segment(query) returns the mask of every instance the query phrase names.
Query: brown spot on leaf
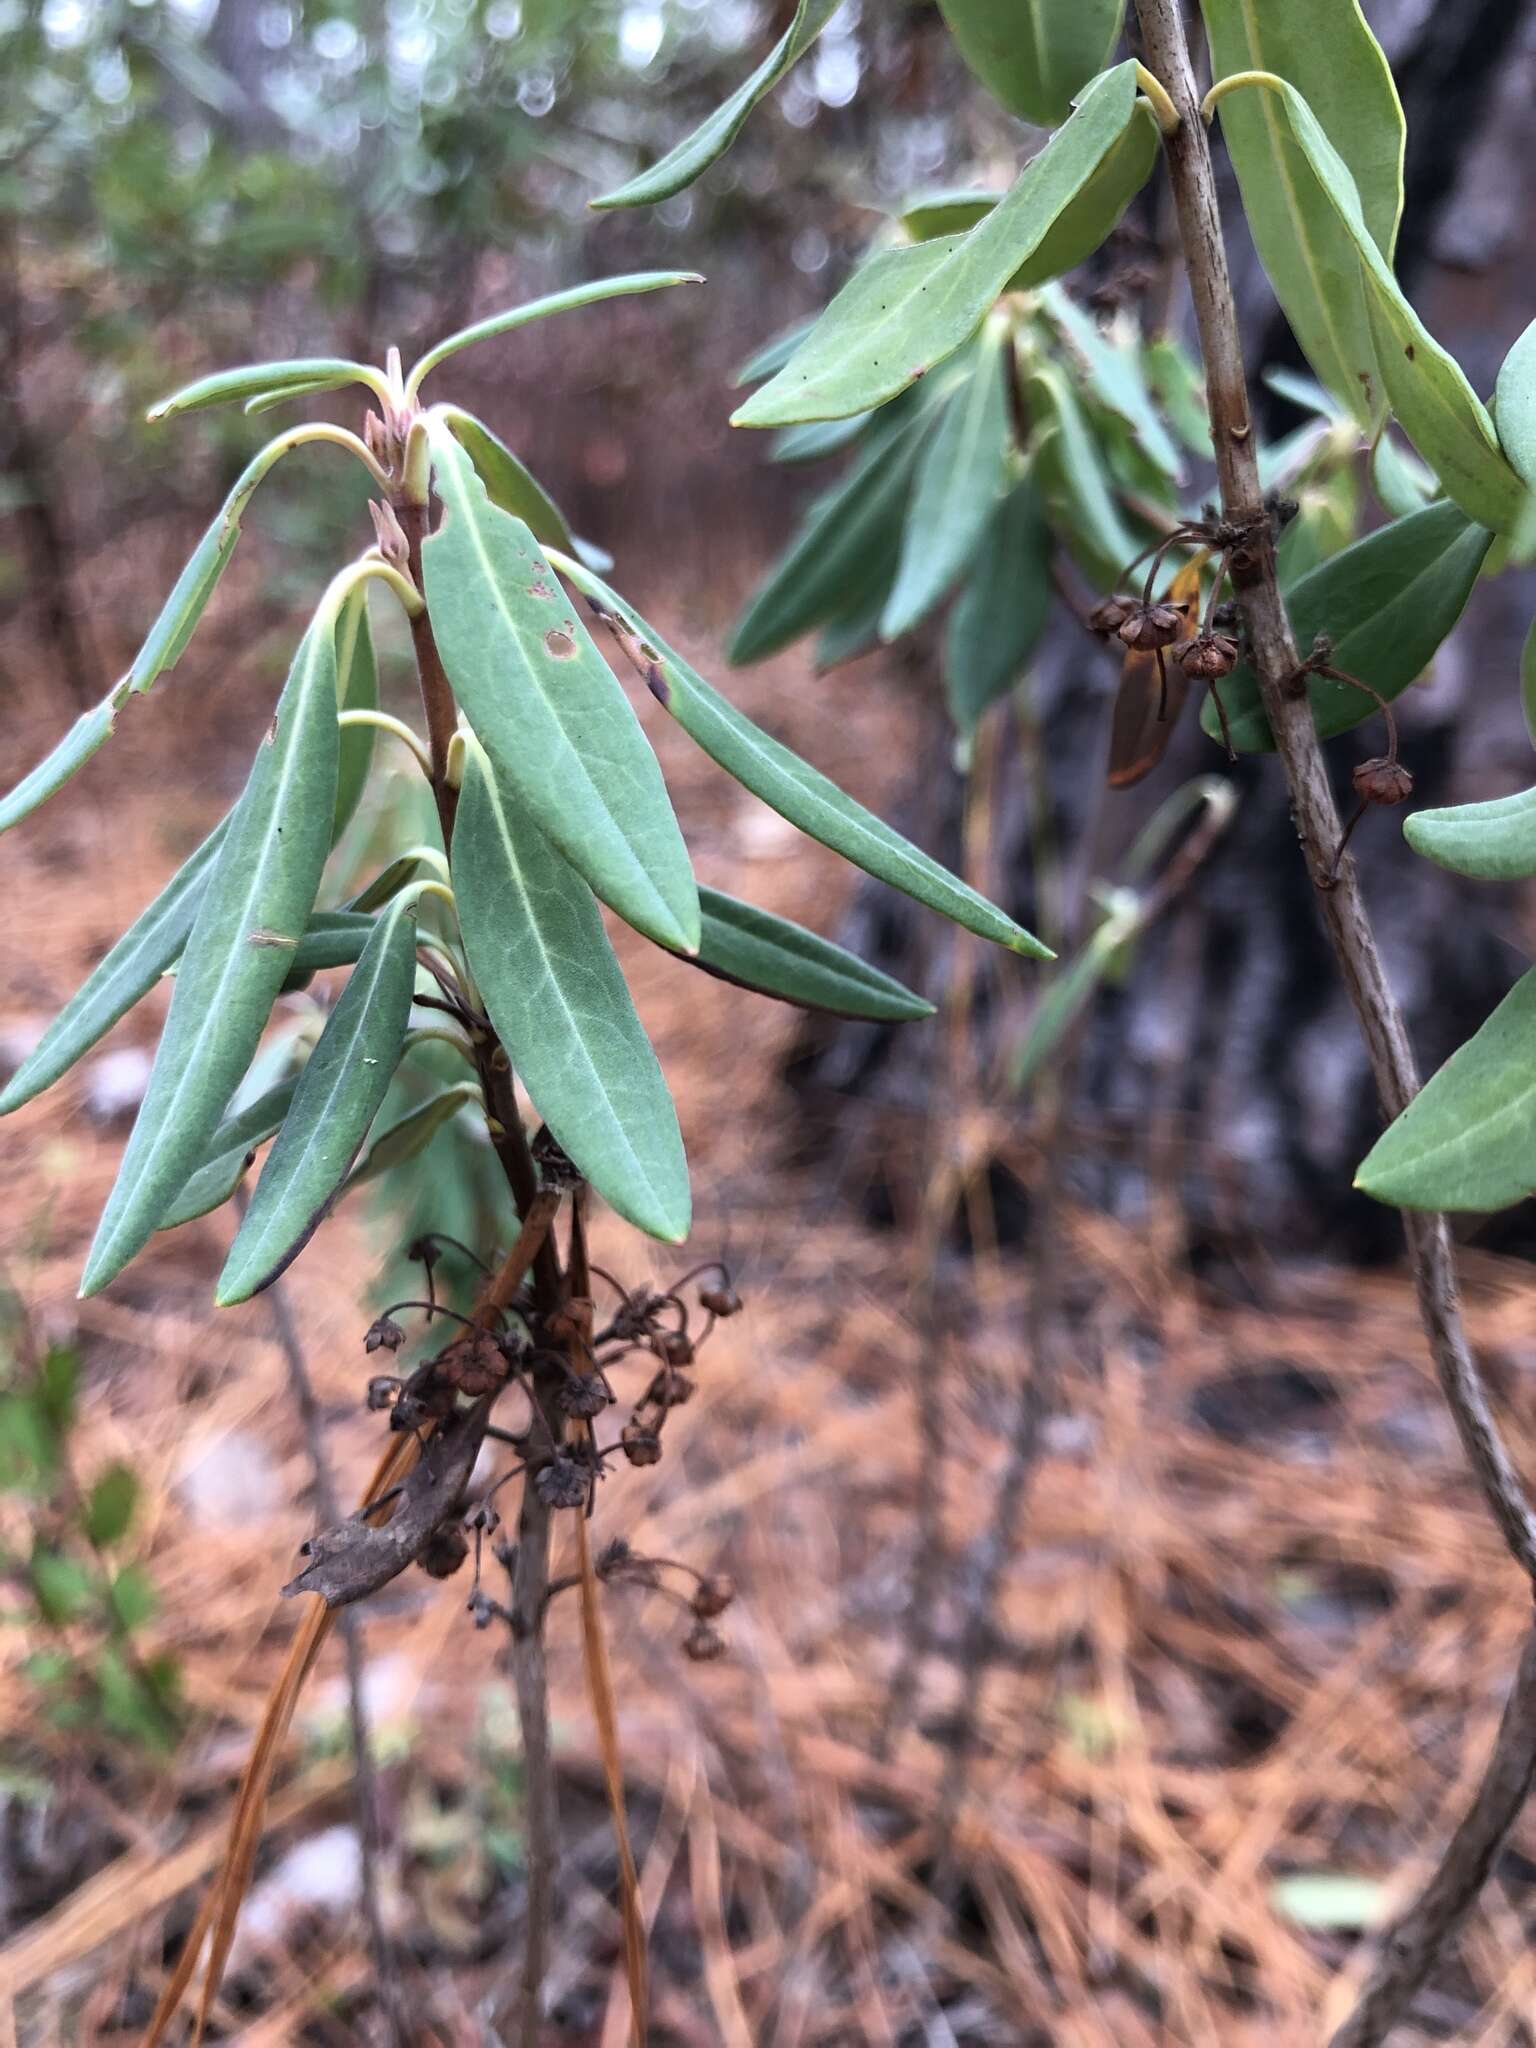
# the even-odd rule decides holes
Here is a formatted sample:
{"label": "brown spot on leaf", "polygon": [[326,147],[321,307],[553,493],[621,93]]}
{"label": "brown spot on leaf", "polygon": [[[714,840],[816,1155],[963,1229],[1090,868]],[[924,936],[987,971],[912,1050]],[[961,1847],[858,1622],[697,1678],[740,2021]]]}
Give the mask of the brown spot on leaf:
{"label": "brown spot on leaf", "polygon": [[666,680],[658,663],[653,660],[647,666],[645,673],[645,680],[654,697],[664,706],[670,706],[671,688]]}
{"label": "brown spot on leaf", "polygon": [[267,948],[294,949],[298,943],[296,939],[271,929],[257,927],[248,932],[248,943],[258,947]]}
{"label": "brown spot on leaf", "polygon": [[547,652],[556,659],[565,660],[574,657],[577,650],[576,643],[571,634],[557,629],[551,629],[544,634],[544,642]]}

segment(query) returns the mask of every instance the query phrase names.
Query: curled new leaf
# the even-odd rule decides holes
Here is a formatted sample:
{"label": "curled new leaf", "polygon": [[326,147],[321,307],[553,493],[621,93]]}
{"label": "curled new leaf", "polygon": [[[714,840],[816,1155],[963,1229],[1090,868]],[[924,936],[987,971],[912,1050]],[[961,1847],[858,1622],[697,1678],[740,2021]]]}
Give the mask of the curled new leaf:
{"label": "curled new leaf", "polygon": [[1053,127],[1067,120],[1074,97],[1106,62],[1120,34],[1125,0],[1035,0],[1023,7],[1014,0],[940,0],[941,12],[968,67],[1007,109],[1036,125]]}
{"label": "curled new leaf", "polygon": [[750,721],[697,674],[622,598],[582,565],[562,559],[562,569],[616,627],[626,651],[641,668],[654,695],[685,730],[730,776],[798,827],[857,866],[985,938],[1039,959],[1052,957],[1048,949],[996,907]]}
{"label": "curled new leaf", "polygon": [[879,254],[859,270],[829,305],[809,337],[787,364],[732,416],[734,425],[765,427],[840,416],[883,404],[959,348],[979,328],[991,306],[1090,182],[1135,116],[1135,65],[1126,63],[1100,75],[1086,88],[1072,117],[1032,160],[999,204],[969,232]]}
{"label": "curled new leaf", "polygon": [[544,296],[476,323],[445,338],[428,351],[413,367],[406,384],[407,396],[415,395],[425,377],[449,356],[472,344],[504,334],[537,320],[616,297],[644,293],[681,284],[704,282],[699,273],[669,272],[629,273],[596,281]]}
{"label": "curled new leaf", "polygon": [[472,1082],[461,1082],[441,1089],[397,1119],[370,1144],[366,1153],[349,1177],[345,1187],[349,1190],[365,1184],[417,1157],[440,1131],[466,1107],[484,1110],[479,1086]]}
{"label": "curled new leaf", "polygon": [[798,924],[714,889],[700,890],[703,927],[700,950],[692,964],[724,980],[806,1009],[880,1021],[907,1021],[931,1015],[934,1007],[885,973]]}
{"label": "curled new leaf", "polygon": [[470,458],[492,504],[522,520],[540,543],[571,551],[575,545],[563,515],[539,483],[511,451],[477,419],[455,406],[440,406],[439,412]]}
{"label": "curled new leaf", "polygon": [[1359,1169],[1355,1185],[1381,1201],[1409,1209],[1495,1211],[1522,1200],[1536,1189],[1536,969],[1525,974],[1477,1033],[1444,1064],[1382,1136]]}
{"label": "curled new leaf", "polygon": [[659,202],[688,187],[731,146],[756,104],[778,84],[815,40],[836,10],[840,0],[798,0],[793,18],[769,54],[743,84],[692,133],[651,168],[590,203],[596,209],[631,207]]}
{"label": "curled new leaf", "polygon": [[1404,820],[1404,835],[1414,850],[1454,872],[1489,880],[1514,880],[1536,876],[1536,788],[1497,799],[1458,806],[1419,811]]}
{"label": "curled new leaf", "polygon": [[341,388],[352,383],[362,383],[383,396],[386,389],[381,374],[367,366],[342,359],[318,358],[250,365],[206,376],[151,406],[146,417],[153,422],[224,403],[251,400],[269,400]]}
{"label": "curled new leaf", "polygon": [[504,791],[484,750],[469,747],[454,829],[452,859],[461,928],[468,961],[492,1024],[536,1108],[576,1167],[621,1216],[662,1241],[680,1242],[688,1233],[691,1209],[687,1165],[670,1093],[638,1018],[591,892],[580,876],[538,831],[514,787]]}

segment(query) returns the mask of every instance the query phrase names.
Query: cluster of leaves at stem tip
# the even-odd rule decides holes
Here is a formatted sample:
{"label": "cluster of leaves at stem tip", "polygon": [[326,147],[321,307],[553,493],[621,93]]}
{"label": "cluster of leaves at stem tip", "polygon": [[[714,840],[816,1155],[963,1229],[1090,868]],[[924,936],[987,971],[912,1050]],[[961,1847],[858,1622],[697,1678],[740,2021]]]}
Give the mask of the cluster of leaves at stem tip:
{"label": "cluster of leaves at stem tip", "polygon": [[[127,674],[5,802],[2,822],[14,825],[103,745],[126,706],[183,657],[234,548],[249,497],[276,460],[304,445],[341,449],[374,481],[376,544],[330,579],[299,645],[240,797],[66,1005],[0,1097],[11,1111],[56,1080],[167,973],[173,990],[148,1087],[86,1264],[82,1292],[105,1287],[155,1234],[230,1198],[259,1146],[272,1141],[217,1285],[219,1303],[241,1302],[282,1273],[341,1195],[401,1165],[451,1118],[488,1118],[479,1055],[493,1034],[562,1157],[625,1218],[662,1241],[682,1241],[691,1223],[688,1173],[676,1113],[602,921],[600,904],[689,968],[807,1007],[884,1021],[923,1017],[932,1006],[812,931],[697,882],[658,764],[627,695],[592,635],[594,626],[663,710],[738,782],[848,860],[1007,948],[1043,955],[1029,933],[736,711],[602,578],[551,498],[487,426],[449,403],[424,404],[423,381],[460,347],[604,298],[696,282],[680,273],[611,277],[487,319],[433,347],[410,372],[325,358],[260,364],[206,377],[153,408],[159,420],[226,403],[261,411],[293,398],[360,384],[373,401],[364,436],[317,423],[280,433],[247,467],[178,581]],[[372,584],[431,632],[459,718],[440,763],[406,724],[381,710],[367,599]],[[347,831],[362,802],[380,731],[403,743],[437,800],[369,819],[369,840],[382,864],[356,886]],[[394,1082],[423,1050],[457,1066],[394,1121],[380,1119]],[[278,1001],[342,964],[353,970],[333,1006]],[[413,552],[399,522],[420,510],[431,531]]]}
{"label": "cluster of leaves at stem tip", "polygon": [[[1111,62],[1123,28],[1123,0],[1021,10],[1002,0],[940,0],[960,56],[1006,110],[1051,132],[1007,189],[918,192],[877,226],[867,255],[821,314],[764,345],[742,369],[738,425],[773,430],[772,458],[795,465],[846,458],[740,619],[730,653],[751,663],[813,632],[821,668],[942,621],[937,663],[962,762],[983,718],[1025,678],[1063,580],[1117,593],[1137,563],[1136,586],[1085,614],[1125,643],[1110,779],[1127,785],[1156,764],[1189,683],[1208,684],[1201,727],[1237,753],[1274,745],[1236,618],[1221,602],[1236,536],[1190,493],[1213,455],[1199,368],[1169,322],[1144,328],[1136,304],[1156,278],[1125,212],[1154,170],[1159,127],[1177,118],[1155,80],[1133,61]],[[1254,245],[1313,375],[1266,373],[1304,422],[1260,454],[1275,513],[1278,565],[1318,733],[1327,740],[1384,715],[1388,751],[1353,768],[1360,809],[1408,798],[1390,705],[1425,671],[1481,576],[1536,556],[1536,323],[1510,347],[1488,408],[1397,286],[1392,261],[1403,201],[1404,117],[1387,61],[1354,0],[1307,0],[1258,10],[1238,0],[1200,0],[1214,80],[1203,117],[1220,120]],[[1522,1199],[1536,1182],[1536,979],[1529,975],[1376,1145],[1357,1177],[1366,1192],[1402,1206],[1488,1210]],[[1506,799],[1407,816],[1406,837],[1419,853],[1466,874],[1504,880],[1536,876],[1536,789]],[[1137,893],[1122,879],[1098,892],[1099,925],[1052,984],[1014,1070],[1024,1081],[1138,930]],[[803,4],[769,60],[697,134],[601,205],[663,197],[699,174],[830,11]],[[1524,656],[1522,690],[1536,740],[1536,626]],[[1093,290],[1077,297],[1063,277],[1103,249]],[[1205,781],[1170,801],[1189,812]]]}

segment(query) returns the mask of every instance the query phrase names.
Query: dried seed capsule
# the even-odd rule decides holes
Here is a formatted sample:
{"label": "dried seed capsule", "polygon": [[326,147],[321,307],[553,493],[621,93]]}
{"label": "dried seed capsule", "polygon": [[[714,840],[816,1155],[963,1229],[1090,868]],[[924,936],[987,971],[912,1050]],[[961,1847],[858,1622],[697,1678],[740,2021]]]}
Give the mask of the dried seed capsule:
{"label": "dried seed capsule", "polygon": [[666,1408],[684,1405],[692,1398],[696,1390],[694,1381],[685,1374],[669,1366],[656,1375],[647,1391],[647,1398]]}
{"label": "dried seed capsule", "polygon": [[718,1318],[728,1318],[740,1312],[743,1305],[741,1297],[728,1283],[719,1287],[700,1290],[699,1301],[704,1309]]}
{"label": "dried seed capsule", "polygon": [[381,1348],[395,1352],[405,1343],[405,1331],[391,1316],[383,1315],[372,1324],[365,1334],[365,1352],[370,1354]]}
{"label": "dried seed capsule", "polygon": [[573,1296],[547,1317],[544,1324],[545,1335],[552,1343],[561,1344],[574,1340],[585,1343],[590,1340],[594,1318],[594,1304],[590,1298]]}
{"label": "dried seed capsule", "polygon": [[594,1373],[575,1374],[564,1381],[557,1394],[558,1405],[565,1414],[575,1418],[590,1419],[601,1413],[610,1403],[611,1397],[601,1377]]}
{"label": "dried seed capsule", "polygon": [[542,1501],[553,1510],[581,1507],[587,1499],[588,1481],[580,1466],[569,1456],[561,1451],[534,1475],[534,1484]]}
{"label": "dried seed capsule", "polygon": [[1374,805],[1394,806],[1406,801],[1413,791],[1413,776],[1401,763],[1390,757],[1375,757],[1357,765],[1352,772],[1353,785],[1363,801]]}
{"label": "dried seed capsule", "polygon": [[1174,655],[1186,676],[1196,681],[1218,681],[1231,673],[1237,664],[1238,650],[1236,641],[1228,635],[1217,633],[1201,633],[1176,650]]}
{"label": "dried seed capsule", "polygon": [[684,1640],[682,1647],[684,1652],[691,1660],[703,1662],[718,1660],[724,1655],[727,1647],[724,1636],[706,1622],[699,1621]]}
{"label": "dried seed capsule", "polygon": [[1117,627],[1118,636],[1127,647],[1137,652],[1151,652],[1171,645],[1178,640],[1184,628],[1185,618],[1183,608],[1170,603],[1136,604]]}
{"label": "dried seed capsule", "polygon": [[[1101,600],[1089,610],[1086,622],[1091,631],[1107,636],[1118,632],[1124,622],[1137,608],[1136,601],[1126,595],[1114,594]],[[701,1293],[701,1300],[705,1300],[705,1306],[710,1305]]]}
{"label": "dried seed capsule", "polygon": [[711,1620],[725,1611],[735,1599],[735,1589],[732,1580],[724,1575],[707,1575],[699,1581],[691,1602],[692,1612],[701,1620]]}
{"label": "dried seed capsule", "polygon": [[621,1446],[627,1459],[635,1466],[649,1466],[659,1462],[662,1454],[660,1435],[631,1420],[621,1430]]}
{"label": "dried seed capsule", "polygon": [[686,1334],[680,1331],[670,1331],[659,1334],[657,1348],[662,1358],[671,1366],[686,1366],[693,1362],[695,1354],[693,1343]]}
{"label": "dried seed capsule", "polygon": [[388,1375],[378,1375],[370,1378],[367,1388],[367,1406],[370,1411],[379,1412],[390,1410],[396,1407],[402,1392],[402,1382],[396,1377]]}
{"label": "dried seed capsule", "polygon": [[446,1523],[433,1531],[417,1557],[418,1566],[431,1577],[442,1580],[452,1576],[462,1567],[468,1555],[469,1544],[461,1528],[455,1523]]}

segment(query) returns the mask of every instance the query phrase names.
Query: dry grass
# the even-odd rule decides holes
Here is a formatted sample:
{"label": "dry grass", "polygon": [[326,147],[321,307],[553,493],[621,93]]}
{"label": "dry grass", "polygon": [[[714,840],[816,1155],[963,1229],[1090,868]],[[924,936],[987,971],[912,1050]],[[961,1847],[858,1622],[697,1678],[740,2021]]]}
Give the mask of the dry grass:
{"label": "dry grass", "polygon": [[[601,1490],[598,1533],[738,1580],[728,1661],[687,1665],[677,1610],[651,1592],[609,1590],[604,1603],[652,1970],[657,2048],[1044,2042],[1074,2048],[1315,2043],[1346,2003],[1351,1939],[1288,1919],[1276,1880],[1317,1870],[1384,1878],[1399,1896],[1469,1793],[1527,1620],[1521,1586],[1466,1479],[1399,1279],[1259,1268],[1247,1307],[1197,1289],[1167,1227],[1136,1236],[1088,1213],[1068,1214],[1071,1364],[992,1633],[995,1662],[954,1853],[960,1883],[950,1911],[930,1891],[937,1810],[959,1680],[953,1659],[1022,1372],[1025,1278],[1016,1259],[940,1265],[931,1343],[908,1311],[914,1257],[901,1235],[864,1232],[777,1162],[785,1104],[772,1079],[791,1016],[637,949],[637,996],[675,1083],[698,1176],[699,1256],[727,1247],[750,1309],[704,1352],[698,1398],[671,1418],[663,1466],[617,1474]],[[103,1741],[71,1748],[38,1723],[13,1628],[0,1672],[0,1725],[12,1758],[57,1769],[54,1804],[30,1824],[12,1798],[0,1850],[9,1919],[0,1953],[0,2043],[131,2042],[221,1845],[227,1796],[298,1617],[275,1596],[309,1527],[302,1437],[261,1303],[214,1318],[206,1284],[229,1225],[216,1216],[156,1250],[102,1301],[73,1303],[80,1253],[121,1137],[92,1127],[72,1080],[7,1128],[4,1259],[42,1329],[80,1335],[89,1374],[79,1466],[131,1458],[147,1491],[136,1539],[163,1592],[153,1640],[183,1658],[194,1717],[172,1770],[160,1772]],[[367,1657],[381,1688],[393,1857],[387,1887],[420,2042],[478,2043],[517,1954],[515,1757],[496,1633],[475,1634],[461,1610],[465,1584],[410,1575],[366,1612]],[[208,810],[183,763],[155,764],[147,728],[179,717],[167,694],[123,741],[130,793],[102,809],[109,769],[7,846],[6,1013],[43,1012],[139,906]],[[621,2048],[627,2029],[615,1866],[573,1598],[556,1606],[551,1642],[567,1838],[549,2048]],[[370,2040],[369,1969],[356,1916],[293,1915],[270,1943],[246,1940],[218,2012],[226,2036],[262,2046]],[[1528,1824],[1453,1967],[1401,2039],[1531,2042],[1534,1826]],[[703,876],[828,928],[841,878],[661,733]],[[311,1365],[349,1487],[376,1456],[378,1420],[361,1412],[369,1248],[345,1218],[292,1275]],[[913,733],[856,671],[815,687],[786,665],[741,680],[742,699],[869,798],[885,795]],[[1536,1458],[1536,1298],[1523,1267],[1471,1261],[1468,1318],[1528,1468]],[[327,1653],[282,1772],[265,1863],[349,1814],[333,1746],[340,1657]],[[872,1749],[907,1613],[916,1500],[937,1485],[946,1570],[914,1723],[882,1764]],[[228,1523],[194,1515],[185,1476],[201,1452],[233,1438],[271,1462],[271,1497]],[[939,1375],[947,1453],[942,1473],[920,1470],[916,1376]],[[594,1255],[636,1279],[652,1255],[604,1218]]]}

